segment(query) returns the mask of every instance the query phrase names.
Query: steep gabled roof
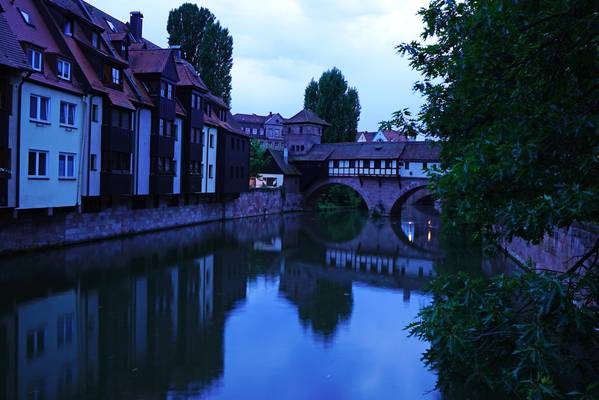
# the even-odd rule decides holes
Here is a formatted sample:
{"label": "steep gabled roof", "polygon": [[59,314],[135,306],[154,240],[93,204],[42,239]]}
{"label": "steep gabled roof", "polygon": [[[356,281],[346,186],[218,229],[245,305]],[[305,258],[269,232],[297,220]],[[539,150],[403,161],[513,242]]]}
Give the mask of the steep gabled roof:
{"label": "steep gabled roof", "polygon": [[2,38],[0,41],[0,65],[12,68],[24,70],[29,70],[30,68],[26,57],[15,35],[12,31],[5,17],[3,12],[0,12],[0,38]]}
{"label": "steep gabled roof", "polygon": [[191,86],[196,88],[204,92],[209,92],[207,87],[193,66],[188,62],[182,59],[176,61],[177,67],[177,72],[179,76],[179,80],[177,83],[178,86]]}
{"label": "steep gabled roof", "polygon": [[294,124],[312,124],[324,126],[330,126],[330,124],[321,118],[316,114],[312,111],[308,109],[303,109],[303,110],[284,122],[284,123],[289,125]]}
{"label": "steep gabled roof", "polygon": [[129,50],[129,61],[130,67],[135,73],[144,74],[162,73],[165,69],[167,64],[172,57],[172,49],[149,49],[145,50]]}
{"label": "steep gabled roof", "polygon": [[215,95],[209,92],[209,93],[206,94],[206,98],[211,102],[217,104],[217,105],[227,109],[228,110],[230,109],[228,105],[226,104],[222,98]]}
{"label": "steep gabled roof", "polygon": [[273,167],[276,167],[282,174],[287,175],[297,175],[295,176],[301,175],[297,168],[288,162],[285,161],[284,152],[279,150],[268,149],[267,151],[270,155],[275,165],[269,165],[263,172],[267,173],[271,172],[275,172]]}

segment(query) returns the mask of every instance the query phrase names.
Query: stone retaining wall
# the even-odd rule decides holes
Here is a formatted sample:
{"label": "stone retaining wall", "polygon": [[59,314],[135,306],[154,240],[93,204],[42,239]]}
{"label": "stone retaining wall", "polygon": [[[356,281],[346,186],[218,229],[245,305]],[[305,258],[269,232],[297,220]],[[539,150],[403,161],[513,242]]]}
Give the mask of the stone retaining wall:
{"label": "stone retaining wall", "polygon": [[253,190],[242,194],[237,199],[222,203],[206,203],[184,206],[152,208],[133,210],[126,207],[116,207],[96,213],[81,213],[73,212],[48,216],[20,216],[15,219],[0,219],[0,254],[73,244],[109,238],[215,221],[289,212],[301,210],[301,198],[300,194],[288,195],[279,190]]}
{"label": "stone retaining wall", "polygon": [[553,235],[547,235],[539,245],[532,245],[521,239],[516,238],[510,243],[503,245],[509,253],[519,261],[523,263],[530,261],[534,262],[537,268],[548,269],[561,272],[564,272],[572,266],[589,250],[590,250],[599,236],[599,227],[589,225],[575,224],[567,229],[559,229],[555,231]]}

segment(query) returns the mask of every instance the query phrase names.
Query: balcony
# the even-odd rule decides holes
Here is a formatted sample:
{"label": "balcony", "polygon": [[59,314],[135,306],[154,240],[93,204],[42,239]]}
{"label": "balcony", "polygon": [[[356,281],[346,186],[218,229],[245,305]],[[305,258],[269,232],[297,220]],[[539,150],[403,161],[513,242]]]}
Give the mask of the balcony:
{"label": "balcony", "polygon": [[159,116],[160,118],[164,118],[170,120],[174,120],[176,115],[176,103],[174,100],[170,100],[162,97],[160,97],[158,102]]}
{"label": "balcony", "polygon": [[203,110],[191,109],[190,114],[190,123],[192,127],[201,128],[203,125]]}
{"label": "balcony", "polygon": [[197,193],[201,192],[201,188],[202,180],[201,175],[198,174],[194,175],[187,175],[187,174],[182,177],[183,191],[185,193]]}
{"label": "balcony", "polygon": [[150,177],[150,194],[169,194],[173,193],[173,183],[174,179],[173,175],[156,175],[152,174]]}
{"label": "balcony", "polygon": [[202,145],[197,143],[188,143],[185,152],[188,160],[191,161],[201,161],[202,159]]}
{"label": "balcony", "polygon": [[101,175],[101,195],[127,195],[132,193],[132,175],[124,173],[102,172]]}
{"label": "balcony", "polygon": [[152,157],[165,157],[171,159],[174,157],[174,149],[175,141],[174,137],[163,136],[157,135],[151,135],[151,145],[150,149]]}
{"label": "balcony", "polygon": [[134,145],[134,136],[133,131],[124,129],[117,127],[103,126],[102,131],[102,148],[104,151],[108,151],[124,153],[133,153]]}

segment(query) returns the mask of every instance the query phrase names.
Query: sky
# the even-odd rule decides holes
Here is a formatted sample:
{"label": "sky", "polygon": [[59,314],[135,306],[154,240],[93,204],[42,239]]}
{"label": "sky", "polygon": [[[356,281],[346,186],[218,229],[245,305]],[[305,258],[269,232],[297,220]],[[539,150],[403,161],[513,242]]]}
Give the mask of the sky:
{"label": "sky", "polygon": [[[413,83],[419,79],[419,74],[411,69],[407,59],[397,54],[395,47],[400,43],[419,39],[423,25],[416,13],[428,0],[188,0],[210,9],[221,23],[230,30],[234,41],[234,54],[232,104],[233,113],[267,114],[276,111],[289,118],[302,109],[305,88],[312,78],[318,79],[324,71],[336,67],[342,71],[351,86],[357,87],[362,108],[359,130],[376,131],[381,121],[390,119],[394,111],[407,107],[416,112],[422,103],[421,97],[412,91]],[[124,21],[129,21],[129,11],[138,10],[144,14],[144,37],[166,48],[168,35],[166,29],[169,10],[179,6],[184,1],[152,0],[87,0],[102,10]]]}

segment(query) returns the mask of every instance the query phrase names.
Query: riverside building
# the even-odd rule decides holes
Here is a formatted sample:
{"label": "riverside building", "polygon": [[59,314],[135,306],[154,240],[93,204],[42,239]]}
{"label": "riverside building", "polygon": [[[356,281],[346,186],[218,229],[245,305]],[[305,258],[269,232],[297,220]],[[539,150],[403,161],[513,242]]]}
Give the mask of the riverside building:
{"label": "riverside building", "polygon": [[80,0],[0,0],[0,195],[0,208],[16,213],[31,209],[47,209],[50,214],[57,208],[71,208],[85,211],[125,204],[138,208],[193,201],[203,196],[225,197],[249,190],[249,137],[235,123],[222,99],[211,94],[193,67],[182,59],[178,48],[161,48],[143,37],[143,15],[139,11],[131,12],[129,22],[125,23]]}

